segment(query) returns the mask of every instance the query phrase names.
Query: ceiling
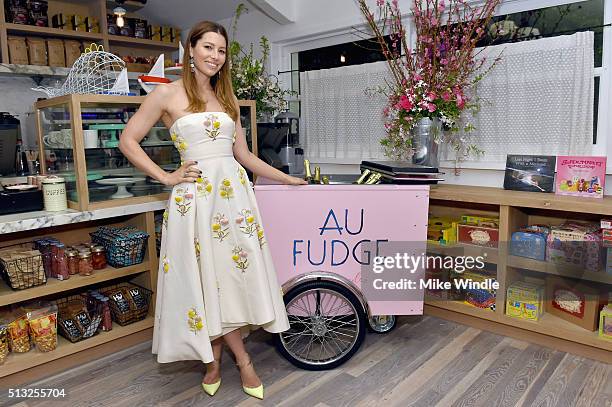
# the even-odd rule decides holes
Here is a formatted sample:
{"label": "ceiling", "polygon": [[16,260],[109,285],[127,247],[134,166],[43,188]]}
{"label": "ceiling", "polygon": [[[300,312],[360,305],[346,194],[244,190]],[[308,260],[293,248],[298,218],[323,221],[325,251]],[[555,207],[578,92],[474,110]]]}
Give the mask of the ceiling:
{"label": "ceiling", "polygon": [[184,29],[188,29],[196,23],[203,20],[218,21],[230,18],[233,16],[235,10],[239,3],[244,2],[248,7],[252,6],[245,0],[176,0],[172,1],[162,0],[148,0],[145,6],[137,12],[144,17],[165,25],[170,25]]}

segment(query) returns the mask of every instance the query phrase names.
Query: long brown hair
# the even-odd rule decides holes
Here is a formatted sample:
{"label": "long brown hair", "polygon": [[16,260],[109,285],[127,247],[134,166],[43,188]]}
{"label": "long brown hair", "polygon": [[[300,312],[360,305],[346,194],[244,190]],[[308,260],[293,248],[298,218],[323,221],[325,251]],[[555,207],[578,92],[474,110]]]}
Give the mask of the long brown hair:
{"label": "long brown hair", "polygon": [[199,39],[207,32],[214,32],[223,36],[226,42],[226,60],[218,73],[211,78],[211,84],[217,98],[227,114],[235,121],[238,119],[238,113],[234,101],[234,95],[231,78],[230,63],[229,44],[227,32],[223,26],[214,22],[208,21],[201,21],[192,28],[188,36],[184,47],[186,51],[183,57],[183,83],[189,102],[188,111],[193,112],[202,112],[206,110],[206,104],[199,94],[195,74],[191,71],[189,47],[194,48]]}

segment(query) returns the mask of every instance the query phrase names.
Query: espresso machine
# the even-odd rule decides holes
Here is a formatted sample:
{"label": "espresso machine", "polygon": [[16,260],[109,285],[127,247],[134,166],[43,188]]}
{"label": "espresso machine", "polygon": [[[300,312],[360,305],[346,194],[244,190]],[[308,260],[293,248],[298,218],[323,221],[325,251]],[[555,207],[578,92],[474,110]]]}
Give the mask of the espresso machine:
{"label": "espresso machine", "polygon": [[289,125],[289,130],[279,153],[282,165],[288,167],[288,173],[292,175],[304,173],[304,163],[303,165],[304,153],[303,149],[299,143],[299,116],[291,111],[287,110],[278,114],[274,119],[275,123],[284,123]]}

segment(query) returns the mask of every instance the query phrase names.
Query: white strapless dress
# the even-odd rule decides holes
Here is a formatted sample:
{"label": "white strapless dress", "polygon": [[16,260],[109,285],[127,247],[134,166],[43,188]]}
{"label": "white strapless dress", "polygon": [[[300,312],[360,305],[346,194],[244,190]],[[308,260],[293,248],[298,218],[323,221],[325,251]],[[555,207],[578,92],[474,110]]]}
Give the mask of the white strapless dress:
{"label": "white strapless dress", "polygon": [[260,328],[275,333],[287,330],[289,326],[281,291],[274,268],[254,194],[245,170],[234,158],[235,124],[227,114],[220,112],[200,112],[179,118],[169,130],[183,161],[196,160],[203,174],[195,183],[182,183],[174,187],[164,215],[157,289],[152,353],[157,354],[158,362],[163,363],[181,360],[200,360],[205,363],[212,362],[213,356],[210,341],[239,327],[244,338],[250,330]]}

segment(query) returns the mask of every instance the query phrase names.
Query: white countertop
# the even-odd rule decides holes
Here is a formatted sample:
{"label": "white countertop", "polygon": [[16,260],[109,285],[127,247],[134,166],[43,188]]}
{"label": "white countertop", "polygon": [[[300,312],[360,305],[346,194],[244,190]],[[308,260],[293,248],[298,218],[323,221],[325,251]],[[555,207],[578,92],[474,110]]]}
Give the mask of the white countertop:
{"label": "white countertop", "polygon": [[141,213],[157,210],[165,209],[167,200],[152,202],[115,207],[82,212],[74,210],[55,212],[40,211],[20,213],[0,216],[0,233],[4,234],[37,229],[48,227],[108,218]]}

